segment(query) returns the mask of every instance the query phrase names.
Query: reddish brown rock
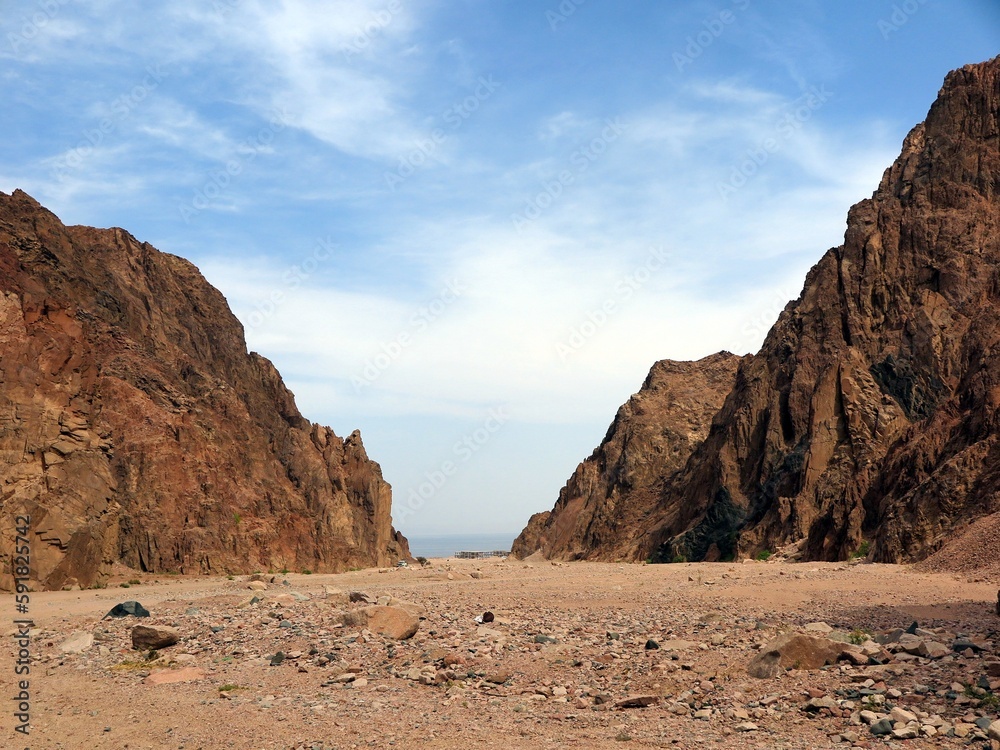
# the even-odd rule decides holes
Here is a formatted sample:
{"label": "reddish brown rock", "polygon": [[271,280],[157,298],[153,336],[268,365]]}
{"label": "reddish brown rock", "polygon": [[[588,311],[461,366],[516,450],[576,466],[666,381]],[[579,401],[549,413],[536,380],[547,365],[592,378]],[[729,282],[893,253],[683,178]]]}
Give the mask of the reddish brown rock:
{"label": "reddish brown rock", "polygon": [[132,628],[131,639],[133,649],[142,650],[156,650],[168,647],[177,643],[180,639],[180,635],[176,629],[164,626],[157,626],[137,625]]}
{"label": "reddish brown rock", "polygon": [[206,675],[205,671],[199,668],[193,667],[187,667],[185,668],[156,670],[149,674],[143,681],[144,684],[151,685],[159,685],[193,681],[204,679]]}
{"label": "reddish brown rock", "polygon": [[709,438],[666,494],[658,558],[683,553],[700,560],[715,546],[746,555],[800,541],[802,556],[812,559],[844,559],[871,538],[875,561],[919,560],[949,540],[957,526],[997,509],[1000,475],[991,469],[1000,454],[1000,350],[995,347],[999,331],[1000,201],[996,188],[1000,167],[1000,58],[950,73],[925,122],[910,131],[897,162],[887,170],[875,195],[851,208],[843,246],[829,250],[808,275],[801,296],[786,307],[757,356],[746,362]]}
{"label": "reddish brown rock", "polygon": [[[270,361],[246,350],[242,327],[221,296],[189,262],[137,241],[124,230],[67,227],[23,192],[0,196],[0,524],[11,531],[16,515],[31,515],[32,577],[43,588],[96,584],[116,561],[146,572],[222,573],[274,568],[335,572],[352,566],[387,565],[409,556],[405,540],[390,527],[391,492],[377,464],[368,459],[357,431],[345,439],[303,417]],[[0,535],[0,587],[11,588],[12,533]]]}
{"label": "reddish brown rock", "polygon": [[656,695],[634,695],[620,700],[615,703],[615,707],[620,709],[637,708],[644,708],[649,706],[656,705],[660,702],[660,697]]}
{"label": "reddish brown rock", "polygon": [[844,649],[844,644],[826,639],[799,634],[787,634],[777,638],[763,647],[758,655],[753,658],[748,666],[749,675],[759,679],[766,679],[780,676],[788,669],[816,670],[828,665],[836,664]]}
{"label": "reddish brown rock", "polygon": [[994,532],[985,548],[963,532],[978,518],[980,529],[1000,529],[1000,336],[1000,66],[999,58],[951,72],[927,117],[905,139],[900,157],[885,173],[876,192],[850,209],[844,244],[827,252],[807,276],[801,295],[784,309],[758,354],[741,362],[734,386],[711,425],[711,431],[678,472],[669,464],[659,471],[660,481],[620,482],[613,467],[644,455],[644,443],[626,442],[624,453],[606,457],[600,449],[574,476],[549,519],[536,518],[531,528],[542,548],[560,556],[709,560],[784,548],[805,559],[844,560],[870,542],[869,559],[885,562],[916,561],[936,552],[956,568],[994,564],[1000,545]]}
{"label": "reddish brown rock", "polygon": [[650,529],[646,520],[655,510],[666,482],[681,468],[692,452],[706,437],[713,418],[733,385],[740,358],[724,351],[695,362],[660,361],[654,365],[639,392],[620,408],[602,444],[580,465],[564,487],[553,510],[533,515],[512,548],[512,555],[523,558],[539,550],[547,557],[562,559],[635,559],[646,545],[644,537]]}
{"label": "reddish brown rock", "polygon": [[419,617],[402,607],[376,605],[357,609],[347,612],[342,619],[343,625],[351,627],[363,627],[383,636],[397,640],[407,640],[417,633],[420,621]]}

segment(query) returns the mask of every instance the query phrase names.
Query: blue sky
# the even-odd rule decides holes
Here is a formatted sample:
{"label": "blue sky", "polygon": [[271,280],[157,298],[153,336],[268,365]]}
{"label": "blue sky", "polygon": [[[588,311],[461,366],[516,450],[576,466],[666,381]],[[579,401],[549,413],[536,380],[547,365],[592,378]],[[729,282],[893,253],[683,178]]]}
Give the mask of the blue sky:
{"label": "blue sky", "polygon": [[248,345],[275,361],[306,415],[346,435],[357,427],[394,488],[396,525],[408,534],[518,531],[532,512],[550,508],[573,468],[597,446],[619,405],[637,390],[654,360],[756,350],[786,301],[798,295],[805,273],[827,248],[841,243],[848,206],[871,194],[909,129],[923,119],[948,70],[1000,54],[1000,8],[991,0],[720,0],[701,2],[347,0],[329,1],[180,0],[168,4],[56,0],[0,2],[0,80],[5,138],[0,143],[0,190],[25,189],[68,223],[122,227],[163,250],[191,259],[224,292],[247,329]]}

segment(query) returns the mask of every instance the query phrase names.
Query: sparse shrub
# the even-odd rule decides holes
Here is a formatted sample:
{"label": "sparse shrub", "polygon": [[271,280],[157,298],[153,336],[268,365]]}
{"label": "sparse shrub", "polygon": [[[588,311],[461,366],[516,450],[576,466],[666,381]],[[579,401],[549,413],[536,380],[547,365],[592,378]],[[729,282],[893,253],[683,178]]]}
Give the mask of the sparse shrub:
{"label": "sparse shrub", "polygon": [[313,572],[309,569],[304,569],[301,571],[303,575],[311,575],[312,573]]}
{"label": "sparse shrub", "polygon": [[871,638],[871,634],[867,631],[862,629],[855,629],[850,633],[849,638],[850,642],[855,645],[860,645],[862,644]]}
{"label": "sparse shrub", "polygon": [[852,559],[856,559],[863,558],[867,557],[870,549],[870,544],[868,540],[864,540],[856,551],[852,555]]}
{"label": "sparse shrub", "polygon": [[124,582],[120,584],[119,584],[121,588],[130,588],[130,584],[128,583]]}
{"label": "sparse shrub", "polygon": [[765,549],[757,553],[755,559],[759,561],[767,561],[772,555],[772,551]]}
{"label": "sparse shrub", "polygon": [[429,562],[427,558],[422,556],[418,556],[416,559],[418,563],[422,566],[425,566],[429,564]]}
{"label": "sparse shrub", "polygon": [[138,579],[133,578],[127,582],[131,585],[140,585],[141,581]]}
{"label": "sparse shrub", "polygon": [[671,563],[685,563],[688,561],[686,556],[682,554],[678,554],[672,559]]}

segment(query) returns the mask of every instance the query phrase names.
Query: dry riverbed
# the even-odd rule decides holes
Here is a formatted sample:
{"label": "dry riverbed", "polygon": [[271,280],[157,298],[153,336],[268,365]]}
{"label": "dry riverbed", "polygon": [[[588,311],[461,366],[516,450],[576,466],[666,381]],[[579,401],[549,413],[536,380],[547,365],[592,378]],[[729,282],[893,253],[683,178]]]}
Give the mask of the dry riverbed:
{"label": "dry riverbed", "polygon": [[[892,565],[779,563],[640,565],[495,561],[436,560],[424,568],[361,571],[338,575],[276,574],[276,578],[141,576],[141,584],[88,591],[32,594],[31,735],[14,733],[13,700],[2,718],[2,747],[39,749],[324,750],[355,748],[691,748],[1000,748],[990,736],[1000,711],[1000,619],[996,611],[998,576],[928,574]],[[809,670],[798,656],[761,680],[747,670],[779,635],[800,632],[834,650],[838,664]],[[154,652],[132,648],[135,625],[152,626],[155,637],[179,640]],[[116,603],[136,599],[150,611],[150,618],[101,619]],[[13,638],[3,648],[3,696],[16,696]],[[0,601],[13,634],[14,598],[5,594]],[[494,614],[493,622],[476,623],[486,611]]]}

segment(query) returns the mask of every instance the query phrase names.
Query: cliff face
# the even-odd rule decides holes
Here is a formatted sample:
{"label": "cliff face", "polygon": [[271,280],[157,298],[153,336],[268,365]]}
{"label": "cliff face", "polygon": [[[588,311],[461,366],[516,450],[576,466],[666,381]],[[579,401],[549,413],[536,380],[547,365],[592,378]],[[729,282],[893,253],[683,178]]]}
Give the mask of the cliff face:
{"label": "cliff face", "polygon": [[44,588],[97,583],[116,560],[145,571],[195,573],[280,568],[332,571],[352,566],[385,565],[409,554],[405,539],[391,529],[391,491],[377,464],[368,459],[357,431],[345,439],[303,418],[270,361],[246,350],[242,327],[221,296],[188,261],[160,252],[119,229],[68,227],[19,190],[10,196],[0,193],[0,524],[0,587],[9,588],[14,515],[31,514],[32,576]]}
{"label": "cliff face", "polygon": [[[914,128],[873,196],[850,209],[844,245],[828,251],[808,275],[801,296],[787,306],[757,355],[744,361],[707,438],[691,455],[680,472],[666,464],[659,473],[664,482],[651,512],[641,518],[632,559],[718,559],[799,544],[798,553],[808,559],[844,559],[870,541],[872,558],[879,561],[915,560],[937,551],[967,523],[1000,511],[1000,197],[1000,62],[999,58],[950,73],[925,122]],[[590,535],[583,542],[582,556],[601,556],[619,549],[619,541]]]}
{"label": "cliff face", "polygon": [[860,548],[865,537],[873,543],[873,559],[885,561],[917,560],[938,548],[958,525],[998,509],[997,439],[1000,396],[1000,207],[996,190],[1000,167],[1000,58],[950,73],[925,122],[911,131],[896,162],[887,170],[875,195],[851,208],[843,246],[829,250],[808,275],[802,295],[785,309],[757,356],[745,364],[709,438],[662,498],[666,514],[653,549],[661,560],[681,553],[697,560],[715,554],[748,554],[801,541],[801,555],[811,559],[843,559]]}
{"label": "cliff face", "polygon": [[654,365],[639,392],[620,408],[601,445],[579,466],[562,490],[553,511],[536,514],[514,544],[511,553],[522,558],[540,550],[546,557],[564,559],[632,559],[639,556],[664,487],[674,473],[681,469],[693,450],[706,438],[712,418],[733,386],[740,357],[724,352],[693,362],[660,361]]}

